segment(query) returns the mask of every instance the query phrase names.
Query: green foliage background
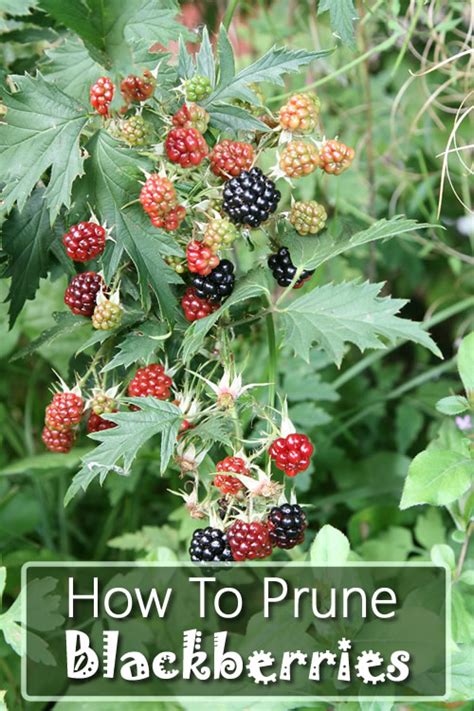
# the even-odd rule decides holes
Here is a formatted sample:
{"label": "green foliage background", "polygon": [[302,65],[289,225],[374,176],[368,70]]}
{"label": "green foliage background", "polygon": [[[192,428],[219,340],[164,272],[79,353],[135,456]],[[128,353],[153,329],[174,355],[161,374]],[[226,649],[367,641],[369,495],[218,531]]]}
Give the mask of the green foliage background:
{"label": "green foliage background", "polygon": [[[278,389],[288,394],[291,418],[317,443],[313,468],[297,477],[299,496],[309,505],[311,556],[313,560],[433,560],[446,562],[453,570],[453,704],[472,709],[472,661],[474,665],[474,550],[469,545],[474,510],[472,440],[455,425],[455,417],[468,412],[473,375],[474,350],[465,346],[462,363],[456,364],[460,339],[472,330],[474,309],[474,232],[469,191],[469,123],[463,118],[469,89],[468,45],[473,22],[467,2],[351,2],[346,0],[196,3],[183,6],[184,19],[216,29],[222,12],[234,12],[230,36],[238,50],[238,70],[249,65],[277,43],[314,52],[337,45],[337,50],[286,80],[285,86],[264,85],[267,101],[275,109],[292,90],[311,85],[322,97],[325,136],[339,136],[358,153],[353,167],[340,179],[317,182],[313,175],[298,184],[294,195],[328,204],[336,233],[368,231],[376,220],[402,215],[429,226],[422,230],[410,223],[390,240],[363,244],[329,262],[322,257],[314,263],[318,284],[366,279],[381,285],[371,295],[375,313],[378,291],[409,300],[403,317],[425,322],[444,357],[442,361],[421,346],[398,339],[386,348],[361,355],[356,348],[313,349],[296,327],[302,314],[281,316],[295,346],[308,353],[308,361],[296,359],[289,345],[282,349],[278,364]],[[68,360],[85,342],[75,320],[59,316],[57,338],[47,338],[31,356],[23,349],[55,324],[53,313],[61,311],[68,266],[54,246],[61,227],[50,230],[50,221],[68,201],[67,176],[80,171],[84,157],[73,145],[80,118],[68,128],[72,152],[66,156],[60,184],[49,184],[49,206],[36,189],[26,208],[32,212],[27,228],[11,217],[3,228],[1,257],[6,278],[1,285],[0,361],[0,561],[9,574],[1,582],[0,689],[4,689],[9,710],[42,706],[23,702],[19,694],[19,659],[13,650],[17,619],[10,606],[19,594],[19,568],[27,560],[175,559],[183,557],[194,526],[179,501],[167,491],[171,481],[159,475],[158,444],[153,440],[140,450],[130,477],[108,476],[102,489],[95,485],[63,507],[65,493],[91,443],[86,437],[68,456],[45,455],[39,439],[54,369],[64,377],[81,368],[83,352]],[[40,69],[45,79],[22,78],[25,84],[38,80],[49,92],[53,84],[74,98],[56,103],[57,114],[47,112],[38,98],[37,121],[50,121],[51,126],[87,102],[88,85],[107,67],[129,66],[130,57],[116,53],[116,26],[103,30],[94,24],[94,0],[77,4],[92,9],[84,44],[65,33],[77,29],[76,3],[55,0],[1,2],[2,76]],[[112,1],[125,24],[132,60],[144,67],[156,59],[138,49],[147,41],[165,45],[179,37],[172,2]],[[259,324],[239,331],[233,347],[237,362],[244,363],[246,382],[266,382],[266,342]],[[25,145],[25,151],[38,150],[37,172],[27,176],[33,187],[62,147],[53,138],[48,145]],[[14,177],[21,154],[6,151],[1,178]],[[114,152],[104,139],[100,158],[114,176]],[[364,711],[390,711],[393,703],[360,703]],[[200,347],[198,326],[187,336],[186,349]],[[419,703],[409,707],[428,711],[448,705]],[[146,709],[175,710],[176,704],[146,704]],[[308,550],[294,549],[293,559],[307,558]],[[360,707],[353,702],[336,705],[351,711]],[[168,304],[166,277],[165,285],[158,297]],[[309,291],[306,311],[315,315]],[[7,190],[6,207],[17,196]],[[85,49],[97,64],[84,62]],[[391,314],[381,313],[381,330]],[[306,708],[327,710],[325,702]],[[19,316],[10,331],[8,318]],[[272,711],[289,707],[270,703]],[[226,710],[245,706],[227,703]],[[31,234],[39,235],[31,249]],[[66,706],[79,711],[80,703]]]}

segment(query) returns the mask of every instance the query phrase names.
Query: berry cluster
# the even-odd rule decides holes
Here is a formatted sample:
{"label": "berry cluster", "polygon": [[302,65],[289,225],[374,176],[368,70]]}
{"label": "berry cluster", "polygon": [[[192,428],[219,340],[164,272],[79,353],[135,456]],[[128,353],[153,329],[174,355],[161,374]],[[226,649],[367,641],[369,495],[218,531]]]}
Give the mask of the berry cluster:
{"label": "berry cluster", "polygon": [[109,108],[114,96],[114,86],[111,80],[107,77],[100,77],[90,88],[90,103],[97,113],[103,116],[108,116],[109,112]]}
{"label": "berry cluster", "polygon": [[212,313],[218,308],[218,304],[212,303],[206,299],[201,298],[196,294],[196,290],[192,287],[188,287],[181,301],[181,304],[185,318],[191,322],[204,318]]}
{"label": "berry cluster", "polygon": [[276,467],[292,478],[309,467],[310,461],[314,448],[306,435],[294,433],[287,436],[277,438],[272,444],[269,450],[270,457],[275,461]]}
{"label": "berry cluster", "polygon": [[210,159],[211,169],[214,174],[225,179],[238,176],[244,170],[249,170],[252,166],[254,159],[254,151],[252,146],[247,143],[232,141],[225,139],[215,145],[210,155]]}
{"label": "berry cluster", "polygon": [[234,266],[228,259],[223,259],[214,267],[210,273],[205,276],[199,274],[193,277],[192,281],[196,294],[199,298],[208,300],[212,303],[220,302],[226,299],[233,291],[235,279],[234,272]]}
{"label": "berry cluster", "polygon": [[179,205],[175,189],[172,182],[168,178],[160,176],[159,174],[154,173],[148,176],[140,194],[140,202],[143,208],[150,218],[152,224],[156,227],[171,231],[177,229],[184,218],[186,214],[185,208]]}
{"label": "berry cluster", "polygon": [[294,94],[285,105],[280,108],[279,115],[279,122],[282,129],[292,132],[303,133],[301,134],[311,133],[316,129],[319,117],[320,105],[319,99],[316,95],[302,94]]}
{"label": "berry cluster", "polygon": [[134,102],[143,102],[147,100],[153,95],[156,83],[153,76],[149,70],[145,70],[142,77],[134,75],[130,75],[121,81],[120,86],[121,95],[127,104]]}
{"label": "berry cluster", "polygon": [[224,196],[223,209],[228,215],[231,221],[236,224],[244,225],[254,228],[259,226],[268,219],[271,213],[275,212],[281,196],[280,192],[276,190],[274,182],[264,175],[260,169],[255,167],[248,171],[243,169],[237,177],[233,178],[226,183],[223,194]]}
{"label": "berry cluster", "polygon": [[51,402],[46,408],[45,417],[45,426],[42,433],[42,439],[45,445],[50,451],[58,453],[66,453],[70,451],[75,441],[77,427],[80,423],[84,412],[84,403],[81,395],[71,391],[55,393]]}
{"label": "berry cluster", "polygon": [[202,134],[206,133],[210,117],[207,111],[203,108],[193,102],[187,104],[183,104],[179,110],[172,116],[172,122],[174,127],[187,129],[194,128]]}
{"label": "berry cluster", "polygon": [[106,231],[104,227],[92,221],[78,223],[70,227],[68,231],[63,236],[63,241],[68,257],[74,261],[79,262],[86,262],[96,258],[104,251],[106,239]]}
{"label": "berry cluster", "polygon": [[178,164],[183,168],[187,168],[199,165],[208,153],[208,147],[201,133],[195,128],[174,128],[168,134],[165,141],[165,147],[167,155],[170,161]]}
{"label": "berry cluster", "polygon": [[171,394],[171,388],[173,384],[171,377],[166,374],[165,369],[162,364],[156,363],[138,369],[129,384],[128,389],[128,395],[131,397],[144,397],[151,396],[161,400],[166,400],[170,398]]}
{"label": "berry cluster", "polygon": [[327,218],[327,214],[324,206],[313,200],[305,202],[300,201],[295,202],[291,209],[289,220],[297,232],[301,235],[316,234],[322,230],[325,226]]}
{"label": "berry cluster", "polygon": [[65,291],[64,302],[74,314],[89,317],[93,316],[99,292],[106,293],[106,285],[101,275],[92,271],[77,274],[73,277]]}
{"label": "berry cluster", "polygon": [[194,102],[201,101],[209,96],[212,90],[212,86],[210,81],[206,76],[196,75],[184,82],[184,89],[186,100],[190,102]]}
{"label": "berry cluster", "polygon": [[[291,260],[289,250],[285,247],[281,247],[276,254],[272,254],[268,259],[268,265],[271,270],[273,275],[279,286],[286,287],[291,284],[297,272],[297,269]],[[305,270],[302,271],[293,288],[298,289],[313,275],[314,270]]]}

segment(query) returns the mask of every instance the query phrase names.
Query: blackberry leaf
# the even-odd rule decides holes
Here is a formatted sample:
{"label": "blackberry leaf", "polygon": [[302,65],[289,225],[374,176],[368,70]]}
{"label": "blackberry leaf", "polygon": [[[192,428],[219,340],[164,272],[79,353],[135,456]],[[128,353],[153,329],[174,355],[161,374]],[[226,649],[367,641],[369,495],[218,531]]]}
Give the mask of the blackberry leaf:
{"label": "blackberry leaf", "polygon": [[85,491],[94,479],[99,478],[101,485],[111,471],[118,472],[127,475],[140,448],[154,435],[161,434],[162,439],[160,468],[163,474],[168,464],[175,444],[182,417],[178,408],[169,402],[160,401],[152,397],[144,398],[129,398],[128,401],[140,407],[140,411],[109,414],[103,417],[116,423],[117,427],[90,435],[99,445],[82,459],[82,467],[73,479],[65,497],[65,506],[81,489]]}
{"label": "blackberry leaf", "polygon": [[10,258],[10,264],[6,274],[11,277],[11,285],[7,299],[9,303],[10,327],[14,324],[26,301],[34,298],[40,282],[40,278],[46,278],[50,263],[50,257],[49,250],[55,240],[59,238],[59,231],[51,229],[43,189],[36,189],[27,202],[24,210],[20,213],[15,209],[6,220],[3,225],[3,248]]}
{"label": "blackberry leaf", "polygon": [[72,183],[82,173],[84,158],[81,154],[79,143],[80,134],[88,119],[86,111],[79,103],[38,74],[36,78],[27,75],[12,77],[19,90],[14,93],[4,93],[4,101],[7,109],[6,122],[0,125],[0,172],[5,185],[3,193],[4,207],[8,212],[16,202],[21,212],[31,192],[46,171],[51,168],[51,173],[44,197],[49,209],[51,223],[55,220],[62,206],[70,207]]}
{"label": "blackberry leaf", "polygon": [[297,298],[285,309],[280,312],[288,340],[297,355],[308,361],[311,345],[317,343],[339,367],[344,355],[346,344],[350,343],[355,345],[362,351],[369,348],[382,349],[400,339],[409,340],[424,346],[436,355],[442,357],[439,349],[420,323],[401,318],[396,315],[408,301],[378,296],[383,284],[347,282],[340,284],[328,284]]}

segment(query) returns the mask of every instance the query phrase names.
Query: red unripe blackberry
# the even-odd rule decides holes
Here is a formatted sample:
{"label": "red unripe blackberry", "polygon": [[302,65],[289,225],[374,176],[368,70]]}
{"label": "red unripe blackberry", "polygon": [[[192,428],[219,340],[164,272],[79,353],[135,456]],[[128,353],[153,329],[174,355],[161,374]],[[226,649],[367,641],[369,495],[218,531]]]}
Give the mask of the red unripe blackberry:
{"label": "red unripe blackberry", "polygon": [[320,104],[318,97],[314,95],[304,94],[294,94],[288,101],[279,111],[279,121],[280,125],[283,129],[291,132],[305,133],[311,133],[317,126],[319,116]]}
{"label": "red unripe blackberry", "polygon": [[57,453],[67,453],[72,449],[75,439],[75,433],[71,430],[64,432],[49,429],[48,427],[44,427],[42,434],[42,440],[48,450]]}
{"label": "red unripe blackberry", "polygon": [[229,260],[223,259],[219,263],[206,277],[199,274],[195,275],[192,280],[193,285],[199,298],[207,299],[212,302],[216,303],[224,300],[233,292],[235,280],[234,271],[234,266]]}
{"label": "red unripe blackberry", "polygon": [[149,70],[145,70],[142,77],[134,75],[130,75],[121,81],[120,88],[122,96],[127,103],[131,103],[133,101],[142,102],[150,98],[153,94],[156,82],[153,76]]}
{"label": "red unripe blackberry", "polygon": [[177,163],[184,168],[193,167],[199,165],[208,153],[208,146],[201,133],[196,128],[174,128],[168,134],[165,141],[165,150],[170,161]]}
{"label": "red unripe blackberry", "polygon": [[228,474],[230,472],[248,475],[249,471],[245,462],[242,458],[234,456],[230,456],[217,463],[216,468],[218,472],[226,472],[226,474],[221,473],[214,476],[213,484],[220,490],[222,494],[228,494],[235,495],[245,487],[239,479]]}
{"label": "red unripe blackberry", "polygon": [[[290,285],[297,272],[297,268],[292,263],[289,251],[286,247],[281,247],[276,254],[271,254],[267,261],[270,269],[279,286],[286,287]],[[314,270],[304,270],[296,282],[293,288],[299,288],[314,274]]]}
{"label": "red unripe blackberry", "polygon": [[215,145],[210,155],[210,159],[211,169],[214,174],[225,179],[238,176],[244,170],[249,170],[253,163],[255,157],[253,147],[249,144],[241,142],[224,139]]}
{"label": "red unripe blackberry", "polygon": [[280,158],[279,165],[284,174],[291,178],[297,178],[302,177],[311,173],[321,165],[320,155],[317,148],[313,143],[301,141],[292,141],[285,146]]}
{"label": "red unripe blackberry", "polygon": [[106,232],[105,228],[94,222],[91,221],[87,222],[81,222],[70,227],[67,233],[63,234],[63,243],[66,249],[67,255],[73,260],[77,262],[86,262],[93,259],[103,253],[105,247],[106,237]]}
{"label": "red unripe blackberry", "polygon": [[190,272],[199,274],[203,276],[210,274],[213,269],[219,264],[219,257],[215,255],[211,249],[198,240],[194,240],[188,243],[186,250],[187,265]]}
{"label": "red unripe blackberry", "polygon": [[187,104],[183,104],[179,110],[175,114],[172,118],[173,125],[178,128],[195,128],[203,135],[206,131],[210,117],[207,111],[202,107],[194,103]]}
{"label": "red unripe blackberry", "polygon": [[172,379],[165,372],[163,365],[159,364],[152,364],[138,369],[135,375],[128,385],[128,395],[131,397],[141,397],[152,396],[161,400],[165,400],[169,398],[171,394],[170,389],[173,383]]}
{"label": "red unripe blackberry", "polygon": [[299,505],[286,503],[281,506],[272,508],[269,515],[268,523],[270,531],[270,538],[274,546],[284,549],[290,549],[300,544],[304,541],[305,531],[308,525],[306,515],[303,510]]}
{"label": "red unripe blackberry", "polygon": [[45,416],[45,423],[48,429],[64,432],[79,424],[82,418],[84,407],[84,403],[82,397],[71,392],[59,392],[54,395],[51,403],[47,406]]}
{"label": "red unripe blackberry", "polygon": [[181,305],[186,319],[191,322],[198,320],[207,316],[214,312],[219,306],[218,304],[214,304],[207,300],[198,297],[194,288],[192,287],[188,287],[181,301]]}
{"label": "red unripe blackberry", "polygon": [[173,209],[177,208],[177,197],[175,189],[172,182],[168,178],[160,176],[159,174],[154,173],[149,175],[140,192],[140,202],[143,208],[150,218],[152,222],[156,227],[160,227],[164,226],[166,218]]}
{"label": "red unripe blackberry", "polygon": [[[100,416],[93,412],[91,412],[87,422],[87,432],[90,433],[102,431],[112,428],[117,427],[116,423],[115,423]],[[113,410],[114,413],[117,410]]]}
{"label": "red unripe blackberry", "polygon": [[218,529],[209,526],[205,528],[196,530],[193,535],[189,550],[190,557],[193,562],[227,562],[233,560],[232,552],[227,541],[226,533]]}
{"label": "red unripe blackberry", "polygon": [[167,231],[173,231],[179,228],[186,215],[186,211],[185,207],[178,205],[170,210],[163,218],[157,217],[151,217],[151,221],[154,226],[159,228],[163,228]]}
{"label": "red unripe blackberry", "polygon": [[111,80],[107,77],[101,77],[90,87],[90,103],[99,115],[107,116],[108,114],[110,104],[112,101],[114,93],[114,86]]}
{"label": "red unripe blackberry", "polygon": [[267,558],[272,553],[272,544],[269,529],[266,523],[260,522],[254,522],[250,523],[237,519],[230,527],[227,531],[227,538],[235,561],[262,559]]}
{"label": "red unripe blackberry", "polygon": [[321,166],[324,171],[329,174],[338,175],[349,168],[355,156],[355,151],[351,148],[347,147],[344,143],[334,140],[330,140],[325,142],[319,152]]}
{"label": "red unripe blackberry", "polygon": [[305,470],[309,467],[310,461],[314,448],[306,435],[295,433],[284,437],[277,438],[270,447],[269,452],[270,456],[275,462],[276,466],[288,476],[292,477]]}
{"label": "red unripe blackberry", "polygon": [[94,311],[96,304],[97,296],[100,290],[106,291],[106,285],[101,275],[95,272],[84,272],[73,277],[65,292],[64,298],[64,302],[74,314],[91,317]]}

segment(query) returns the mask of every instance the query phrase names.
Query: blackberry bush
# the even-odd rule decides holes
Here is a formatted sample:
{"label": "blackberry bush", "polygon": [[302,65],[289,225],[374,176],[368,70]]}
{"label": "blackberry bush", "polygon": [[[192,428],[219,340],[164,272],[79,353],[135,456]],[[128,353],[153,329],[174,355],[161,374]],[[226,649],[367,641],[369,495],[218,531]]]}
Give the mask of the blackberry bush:
{"label": "blackberry bush", "polygon": [[[319,126],[334,126],[333,118],[310,93],[281,94],[286,74],[294,73],[327,53],[276,47],[236,75],[230,43],[223,28],[214,62],[206,33],[202,51],[190,54],[182,41],[177,56],[150,49],[180,35],[169,8],[164,30],[155,3],[136,0],[126,18],[116,14],[115,3],[107,3],[107,23],[98,10],[97,26],[120,27],[121,40],[107,36],[95,48],[92,35],[73,39],[58,19],[58,42],[76,47],[90,80],[59,81],[60,73],[17,76],[5,86],[1,146],[7,146],[3,168],[4,263],[12,285],[9,299],[13,321],[26,301],[33,299],[41,280],[51,274],[52,289],[66,287],[64,313],[51,315],[51,328],[27,347],[29,354],[60,339],[72,359],[62,358],[57,369],[70,380],[47,406],[44,427],[34,434],[51,451],[64,455],[78,441],[83,457],[66,493],[66,502],[95,481],[102,483],[113,506],[141,498],[159,506],[174,493],[182,498],[187,516],[201,522],[186,546],[195,562],[259,560],[303,543],[307,521],[291,484],[293,477],[320,467],[319,457],[314,457],[315,417],[326,423],[332,416],[297,401],[285,387],[298,363],[307,363],[308,392],[313,387],[332,403],[338,397],[315,369],[330,360],[338,366],[351,345],[382,348],[405,338],[437,350],[424,327],[396,316],[401,303],[379,294],[380,285],[354,280],[336,283],[342,268],[319,272],[302,294],[284,287],[301,287],[319,266],[350,249],[409,231],[414,225],[401,217],[345,230],[346,212],[326,186],[337,178],[343,196],[347,170],[356,156],[341,140],[319,135]],[[299,429],[289,423],[287,396]],[[325,203],[330,201],[337,220],[328,219]],[[157,489],[157,475],[167,476],[170,482]],[[285,178],[301,178],[301,192]],[[260,91],[264,82],[269,99]],[[139,507],[130,506],[134,519]],[[113,411],[115,422],[105,419]]]}

